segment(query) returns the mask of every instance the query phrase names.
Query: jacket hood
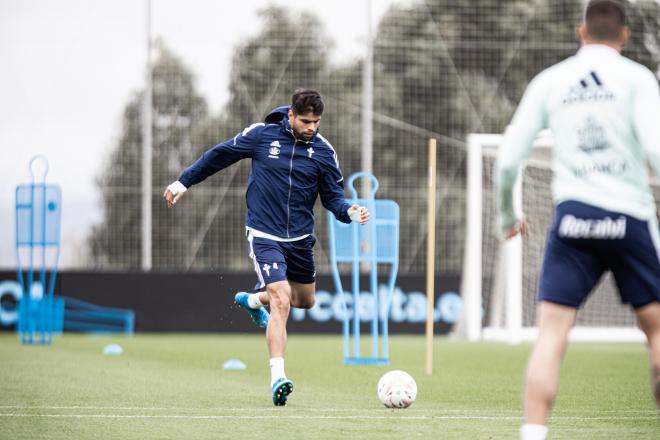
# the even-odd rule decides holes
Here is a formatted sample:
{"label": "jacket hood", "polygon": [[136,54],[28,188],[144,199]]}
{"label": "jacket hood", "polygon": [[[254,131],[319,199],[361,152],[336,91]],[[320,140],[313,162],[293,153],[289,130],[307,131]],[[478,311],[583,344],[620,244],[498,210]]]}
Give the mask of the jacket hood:
{"label": "jacket hood", "polygon": [[270,111],[264,119],[265,123],[270,124],[275,124],[280,122],[287,117],[290,106],[280,106]]}

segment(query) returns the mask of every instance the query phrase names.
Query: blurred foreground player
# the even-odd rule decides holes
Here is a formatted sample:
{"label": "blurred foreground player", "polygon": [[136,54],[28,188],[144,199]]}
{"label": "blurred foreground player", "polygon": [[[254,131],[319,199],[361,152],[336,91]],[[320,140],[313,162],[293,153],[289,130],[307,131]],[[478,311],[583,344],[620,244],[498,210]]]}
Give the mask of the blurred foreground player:
{"label": "blurred foreground player", "polygon": [[560,366],[576,313],[605,271],[612,270],[622,301],[634,307],[640,327],[647,337],[650,355],[652,393],[660,406],[660,241],[655,203],[649,186],[648,163],[660,176],[660,93],[657,79],[649,69],[619,55],[629,36],[624,5],[616,0],[590,0],[586,6],[583,23],[576,30],[583,45],[577,54],[547,69],[534,78],[527,88],[505,137],[504,144],[498,158],[498,196],[501,230],[506,239],[525,232],[525,220],[516,218],[513,208],[513,187],[521,164],[530,152],[535,137],[541,129],[550,128],[554,137],[553,158],[553,195],[555,210],[547,241],[538,294],[538,337],[527,366],[524,397],[524,423],[520,430],[522,440],[545,439],[547,432],[547,422],[558,388]]}

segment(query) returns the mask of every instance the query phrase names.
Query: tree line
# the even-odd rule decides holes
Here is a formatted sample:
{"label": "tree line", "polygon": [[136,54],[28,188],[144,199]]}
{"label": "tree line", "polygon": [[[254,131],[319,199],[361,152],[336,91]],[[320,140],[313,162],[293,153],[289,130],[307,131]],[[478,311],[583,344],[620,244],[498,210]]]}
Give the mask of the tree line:
{"label": "tree line", "polygon": [[[374,36],[374,172],[382,185],[379,197],[395,199],[401,206],[402,272],[423,272],[423,255],[419,250],[424,239],[426,165],[423,149],[429,136],[438,137],[441,145],[438,175],[439,201],[438,248],[444,250],[436,266],[445,271],[460,271],[464,226],[465,134],[472,132],[503,132],[528,81],[542,69],[574,53],[579,45],[573,29],[581,17],[582,2],[577,0],[472,0],[468,1],[430,0],[393,7],[381,18]],[[205,99],[196,88],[193,71],[161,42],[157,46],[157,56],[153,66],[153,268],[167,270],[251,270],[244,251],[244,194],[250,165],[245,160],[214,176],[188,194],[179,209],[167,212],[161,198],[162,189],[205,150],[232,136],[251,123],[260,121],[271,108],[288,103],[291,92],[299,86],[318,88],[327,100],[321,130],[337,149],[345,177],[360,169],[362,59],[336,65],[330,62],[332,40],[323,29],[322,21],[312,13],[295,14],[274,6],[260,11],[261,31],[236,47],[230,67],[229,100],[218,114],[211,114]],[[136,92],[124,110],[120,135],[97,179],[104,214],[87,239],[90,266],[98,268],[135,269],[140,268],[140,183],[143,91]],[[629,5],[632,37],[623,54],[657,71],[660,59],[660,5],[652,0],[641,0]],[[325,236],[325,214],[318,210],[317,236]],[[321,269],[326,260],[323,251],[317,253]]]}

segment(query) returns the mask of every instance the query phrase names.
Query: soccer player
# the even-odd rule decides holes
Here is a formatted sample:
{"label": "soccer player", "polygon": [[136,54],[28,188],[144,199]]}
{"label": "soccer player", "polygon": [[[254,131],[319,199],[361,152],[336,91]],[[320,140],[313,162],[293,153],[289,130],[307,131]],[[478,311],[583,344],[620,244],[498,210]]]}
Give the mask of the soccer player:
{"label": "soccer player", "polygon": [[647,163],[660,175],[660,93],[657,79],[649,69],[619,55],[629,36],[624,5],[616,0],[590,0],[586,7],[582,24],[576,29],[582,45],[577,54],[541,72],[528,86],[505,136],[497,167],[500,227],[505,239],[527,231],[524,220],[514,214],[512,190],[521,164],[530,152],[534,138],[541,129],[550,128],[554,138],[553,161],[553,181],[554,217],[548,235],[538,291],[538,337],[527,365],[524,397],[524,423],[521,429],[521,439],[544,439],[547,433],[547,421],[558,387],[560,365],[578,309],[606,270],[612,270],[622,302],[633,306],[640,327],[647,337],[650,355],[652,393],[660,406],[660,244],[656,208],[649,186]]}
{"label": "soccer player", "polygon": [[[257,325],[265,328],[270,359],[272,400],[275,406],[285,405],[289,394],[293,391],[293,383],[286,376],[284,369],[284,356],[287,339],[286,325],[291,307],[310,308],[315,304],[315,269],[312,249],[316,241],[313,235],[314,221],[313,207],[319,194],[324,207],[333,213],[338,220],[347,223],[355,221],[365,224],[369,218],[368,210],[362,206],[349,204],[344,197],[343,180],[336,153],[332,146],[318,131],[324,105],[321,95],[315,90],[299,89],[293,93],[291,105],[276,108],[267,115],[264,123],[253,124],[234,137],[211,148],[181,174],[178,180],[167,187],[164,194],[168,207],[173,207],[191,186],[242,159],[251,158],[251,168],[246,196],[247,208],[246,230],[249,252],[259,281],[256,293],[238,292],[234,300],[248,312]],[[270,316],[265,309],[266,304],[270,306]]]}

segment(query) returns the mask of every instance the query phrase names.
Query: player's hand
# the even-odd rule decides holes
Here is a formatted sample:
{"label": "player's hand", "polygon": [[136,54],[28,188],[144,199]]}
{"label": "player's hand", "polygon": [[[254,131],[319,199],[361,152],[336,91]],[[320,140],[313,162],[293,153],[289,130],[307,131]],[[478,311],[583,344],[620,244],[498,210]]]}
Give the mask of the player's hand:
{"label": "player's hand", "polygon": [[369,212],[366,207],[355,204],[349,208],[347,212],[351,220],[361,223],[363,225],[367,223],[369,219]]}
{"label": "player's hand", "polygon": [[519,234],[523,237],[526,237],[528,234],[528,229],[527,224],[524,218],[515,225],[515,226],[505,231],[504,232],[504,240],[508,240],[514,237]]}
{"label": "player's hand", "polygon": [[168,208],[172,208],[177,202],[185,193],[187,189],[181,182],[175,181],[167,187],[163,195],[167,203]]}

